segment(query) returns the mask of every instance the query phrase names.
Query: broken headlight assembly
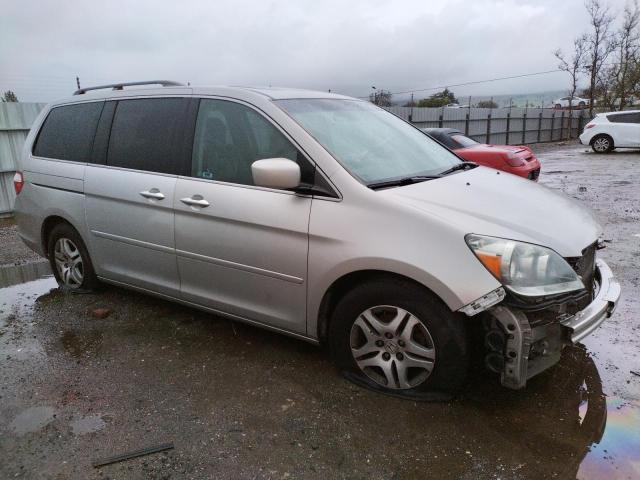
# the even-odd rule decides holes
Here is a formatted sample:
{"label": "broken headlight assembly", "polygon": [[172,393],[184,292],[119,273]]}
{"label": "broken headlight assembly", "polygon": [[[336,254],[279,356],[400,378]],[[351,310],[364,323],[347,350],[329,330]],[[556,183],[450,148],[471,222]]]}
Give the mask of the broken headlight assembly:
{"label": "broken headlight assembly", "polygon": [[551,249],[533,244],[506,239],[472,234],[468,234],[465,238],[468,245],[475,255],[490,273],[508,289],[519,296],[532,297],[553,295],[581,290],[586,288],[579,276],[561,256]]}

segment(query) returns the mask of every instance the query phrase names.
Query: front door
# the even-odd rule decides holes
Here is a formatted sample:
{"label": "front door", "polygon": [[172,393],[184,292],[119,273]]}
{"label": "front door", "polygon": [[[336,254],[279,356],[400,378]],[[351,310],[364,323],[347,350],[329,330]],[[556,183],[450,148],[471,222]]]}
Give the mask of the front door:
{"label": "front door", "polygon": [[183,299],[268,325],[302,334],[306,333],[306,300],[308,229],[311,198],[284,191],[253,186],[251,167],[253,161],[268,158],[289,158],[301,164],[304,179],[314,169],[311,165],[278,128],[258,112],[243,104],[225,100],[201,99],[199,107],[194,138],[191,176],[178,178],[174,202],[176,250]]}

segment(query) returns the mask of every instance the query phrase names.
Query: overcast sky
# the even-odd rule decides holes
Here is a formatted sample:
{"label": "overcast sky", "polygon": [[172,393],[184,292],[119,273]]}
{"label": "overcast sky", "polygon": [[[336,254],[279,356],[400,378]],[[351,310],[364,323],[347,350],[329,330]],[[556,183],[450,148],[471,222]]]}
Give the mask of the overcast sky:
{"label": "overcast sky", "polygon": [[[75,75],[79,75],[82,85],[149,79],[169,79],[198,84],[269,85],[323,89],[354,95],[368,95],[372,85],[397,92],[553,69],[558,65],[551,52],[560,46],[569,50],[573,37],[588,27],[582,0],[418,0],[414,1],[348,0],[302,0],[292,1],[247,0],[98,2],[61,0],[3,1],[0,19],[0,92],[11,88],[22,101],[47,101],[70,94],[75,89]],[[555,74],[455,88],[459,95],[494,95],[564,89],[567,85],[566,73]],[[613,10],[620,13],[626,0],[608,0]],[[434,92],[422,92],[418,98]]]}

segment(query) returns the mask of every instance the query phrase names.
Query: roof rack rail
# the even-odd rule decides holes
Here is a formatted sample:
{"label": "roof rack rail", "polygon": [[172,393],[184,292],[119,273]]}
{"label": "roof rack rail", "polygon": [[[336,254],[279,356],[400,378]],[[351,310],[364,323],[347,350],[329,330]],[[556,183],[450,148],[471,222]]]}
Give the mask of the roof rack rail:
{"label": "roof rack rail", "polygon": [[110,88],[114,90],[123,90],[123,87],[127,86],[150,85],[162,85],[163,87],[170,86],[184,86],[184,84],[178,82],[165,80],[153,80],[151,81],[127,82],[104,85],[91,87],[81,88],[75,91],[72,95],[78,95],[83,94],[89,91],[102,89],[106,89]]}

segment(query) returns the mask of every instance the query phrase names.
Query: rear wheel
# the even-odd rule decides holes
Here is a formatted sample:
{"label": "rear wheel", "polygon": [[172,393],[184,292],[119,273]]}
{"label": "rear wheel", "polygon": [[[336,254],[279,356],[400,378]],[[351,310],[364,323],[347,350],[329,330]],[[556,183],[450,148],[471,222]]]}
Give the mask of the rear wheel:
{"label": "rear wheel", "polygon": [[591,142],[591,146],[594,151],[598,153],[608,153],[612,151],[614,147],[613,139],[607,135],[596,135]]}
{"label": "rear wheel", "polygon": [[468,361],[466,334],[463,318],[449,310],[440,300],[427,290],[413,283],[396,279],[383,279],[358,286],[344,296],[336,306],[329,328],[329,344],[332,357],[338,368],[350,378],[361,384],[383,392],[410,396],[429,391],[452,392],[460,388],[465,381]]}
{"label": "rear wheel", "polygon": [[55,277],[61,287],[73,290],[94,290],[98,285],[98,280],[96,276],[86,247],[80,236],[75,229],[68,224],[62,222],[53,228],[48,239],[48,255],[51,267]]}

